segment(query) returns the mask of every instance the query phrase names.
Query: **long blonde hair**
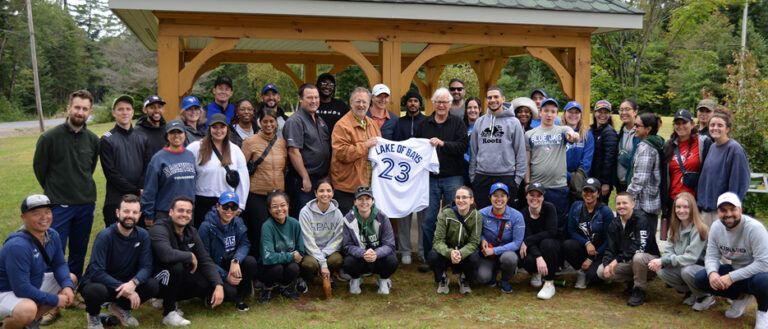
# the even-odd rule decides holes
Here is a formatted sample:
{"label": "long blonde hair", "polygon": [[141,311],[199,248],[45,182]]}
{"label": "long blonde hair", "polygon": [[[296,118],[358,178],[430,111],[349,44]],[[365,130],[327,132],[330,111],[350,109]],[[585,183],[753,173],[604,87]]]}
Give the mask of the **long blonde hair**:
{"label": "long blonde hair", "polygon": [[681,230],[681,221],[677,216],[675,210],[676,201],[682,199],[688,203],[690,210],[690,220],[694,225],[699,234],[700,239],[705,242],[708,238],[708,232],[709,228],[703,222],[700,214],[698,210],[696,201],[692,194],[685,192],[681,192],[675,199],[672,205],[669,229],[669,238],[670,242],[675,243],[679,237],[679,233]]}

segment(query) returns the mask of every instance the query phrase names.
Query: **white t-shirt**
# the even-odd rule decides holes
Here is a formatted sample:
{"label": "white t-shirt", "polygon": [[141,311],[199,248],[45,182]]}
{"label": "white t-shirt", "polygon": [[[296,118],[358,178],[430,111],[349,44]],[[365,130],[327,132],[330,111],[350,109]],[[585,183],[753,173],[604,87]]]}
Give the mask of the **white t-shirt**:
{"label": "white t-shirt", "polygon": [[412,213],[425,209],[429,203],[429,172],[439,173],[439,162],[435,147],[430,144],[428,139],[420,138],[413,138],[403,141],[397,142],[378,137],[378,143],[370,149],[368,157],[372,165],[372,180],[371,187],[377,208],[390,218],[398,218],[405,217]]}

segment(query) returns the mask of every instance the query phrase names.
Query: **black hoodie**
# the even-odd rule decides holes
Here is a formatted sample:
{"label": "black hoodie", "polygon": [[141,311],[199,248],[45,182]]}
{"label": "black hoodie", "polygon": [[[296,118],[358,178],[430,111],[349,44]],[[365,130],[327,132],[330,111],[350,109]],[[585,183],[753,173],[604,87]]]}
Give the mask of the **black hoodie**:
{"label": "black hoodie", "polygon": [[134,127],[135,132],[146,137],[147,141],[147,148],[151,158],[156,153],[164,147],[167,143],[165,136],[165,126],[166,122],[164,118],[162,118],[159,127],[154,127],[146,115],[145,115],[138,119],[135,128]]}
{"label": "black hoodie", "polygon": [[217,269],[198,234],[196,229],[190,224],[185,227],[181,236],[176,235],[174,225],[171,219],[167,218],[155,223],[149,230],[153,254],[154,263],[156,268],[179,263],[183,264],[191,269],[192,257],[190,253],[194,254],[198,262],[197,271],[201,273],[213,286],[222,284],[222,280],[218,273]]}

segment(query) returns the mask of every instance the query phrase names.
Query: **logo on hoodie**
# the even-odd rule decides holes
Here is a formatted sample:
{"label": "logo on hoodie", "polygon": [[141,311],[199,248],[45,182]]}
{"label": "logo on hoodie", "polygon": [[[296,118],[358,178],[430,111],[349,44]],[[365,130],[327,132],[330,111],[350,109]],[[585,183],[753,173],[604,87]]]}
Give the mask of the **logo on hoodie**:
{"label": "logo on hoodie", "polygon": [[493,127],[489,127],[484,129],[480,134],[481,140],[482,138],[482,143],[486,144],[493,143],[502,143],[502,138],[504,134],[502,125],[494,125]]}

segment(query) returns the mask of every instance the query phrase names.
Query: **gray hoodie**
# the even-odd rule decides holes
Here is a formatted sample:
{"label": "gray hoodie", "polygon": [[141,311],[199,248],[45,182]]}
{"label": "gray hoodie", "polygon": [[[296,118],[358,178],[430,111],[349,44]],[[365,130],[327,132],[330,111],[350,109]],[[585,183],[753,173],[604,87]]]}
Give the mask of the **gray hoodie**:
{"label": "gray hoodie", "polygon": [[740,224],[729,231],[718,219],[711,224],[705,259],[705,266],[707,274],[718,271],[721,257],[730,260],[735,270],[729,273],[734,282],[749,278],[759,273],[768,272],[768,233],[762,223],[746,215],[742,215]]}
{"label": "gray hoodie", "polygon": [[327,268],[327,257],[333,253],[340,251],[342,241],[343,225],[343,216],[339,208],[336,200],[332,200],[327,210],[323,212],[318,208],[317,199],[313,199],[302,208],[299,215],[299,220],[305,247],[306,253],[316,259],[322,268]]}
{"label": "gray hoodie", "polygon": [[515,176],[515,182],[519,185],[525,175],[527,164],[527,157],[524,132],[519,120],[515,117],[513,111],[509,109],[501,109],[502,112],[495,116],[489,111],[483,116],[477,119],[470,137],[470,145],[471,159],[469,165],[469,178],[474,181],[475,174],[480,174],[494,176]]}

